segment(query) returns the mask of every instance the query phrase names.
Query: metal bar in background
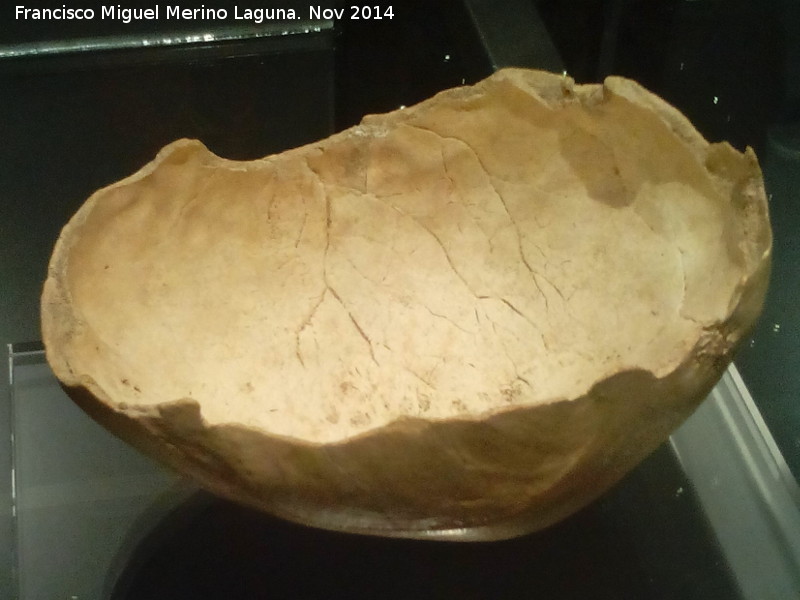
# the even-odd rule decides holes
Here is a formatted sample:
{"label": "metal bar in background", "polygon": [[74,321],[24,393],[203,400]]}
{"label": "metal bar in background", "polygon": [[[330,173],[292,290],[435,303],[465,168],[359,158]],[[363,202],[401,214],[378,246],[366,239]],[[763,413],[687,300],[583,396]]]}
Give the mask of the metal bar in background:
{"label": "metal bar in background", "polygon": [[47,68],[53,60],[61,67],[73,65],[79,67],[145,63],[149,64],[172,61],[186,61],[188,52],[192,60],[284,53],[300,50],[322,50],[328,48],[334,31],[333,21],[328,20],[314,21],[301,20],[291,23],[267,23],[257,26],[240,26],[154,33],[146,36],[128,35],[116,35],[80,38],[67,40],[0,45],[0,70],[29,72],[37,68]]}
{"label": "metal bar in background", "polygon": [[559,72],[564,71],[564,64],[533,3],[527,0],[509,0],[505,2],[502,10],[498,10],[497,3],[492,0],[463,0],[494,70],[506,67],[527,67]]}
{"label": "metal bar in background", "polygon": [[279,38],[302,34],[316,33],[332,28],[332,21],[299,21],[295,23],[268,23],[261,26],[215,27],[194,32],[180,31],[159,33],[148,36],[136,35],[119,35],[52,41],[0,45],[0,60],[58,55],[130,50],[166,48],[212,43],[221,43],[272,38]]}

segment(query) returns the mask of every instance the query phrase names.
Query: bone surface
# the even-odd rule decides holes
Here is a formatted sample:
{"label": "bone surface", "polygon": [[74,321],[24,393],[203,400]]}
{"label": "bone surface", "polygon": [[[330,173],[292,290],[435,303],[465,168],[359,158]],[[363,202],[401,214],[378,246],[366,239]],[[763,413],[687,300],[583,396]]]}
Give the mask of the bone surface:
{"label": "bone surface", "polygon": [[667,438],[713,387],[760,312],[767,284],[772,239],[761,173],[754,153],[706,141],[679,112],[632,81],[611,76],[601,85],[576,85],[568,78],[538,71],[508,68],[473,86],[450,89],[414,107],[365,118],[361,124],[319,142],[250,162],[226,161],[193,140],[176,140],[136,174],[95,193],[64,228],[53,254],[42,298],[42,330],[49,363],[72,397],[99,422],[217,493],[299,522],[340,530],[417,537],[485,539],[508,537],[550,525],[596,498]]}

